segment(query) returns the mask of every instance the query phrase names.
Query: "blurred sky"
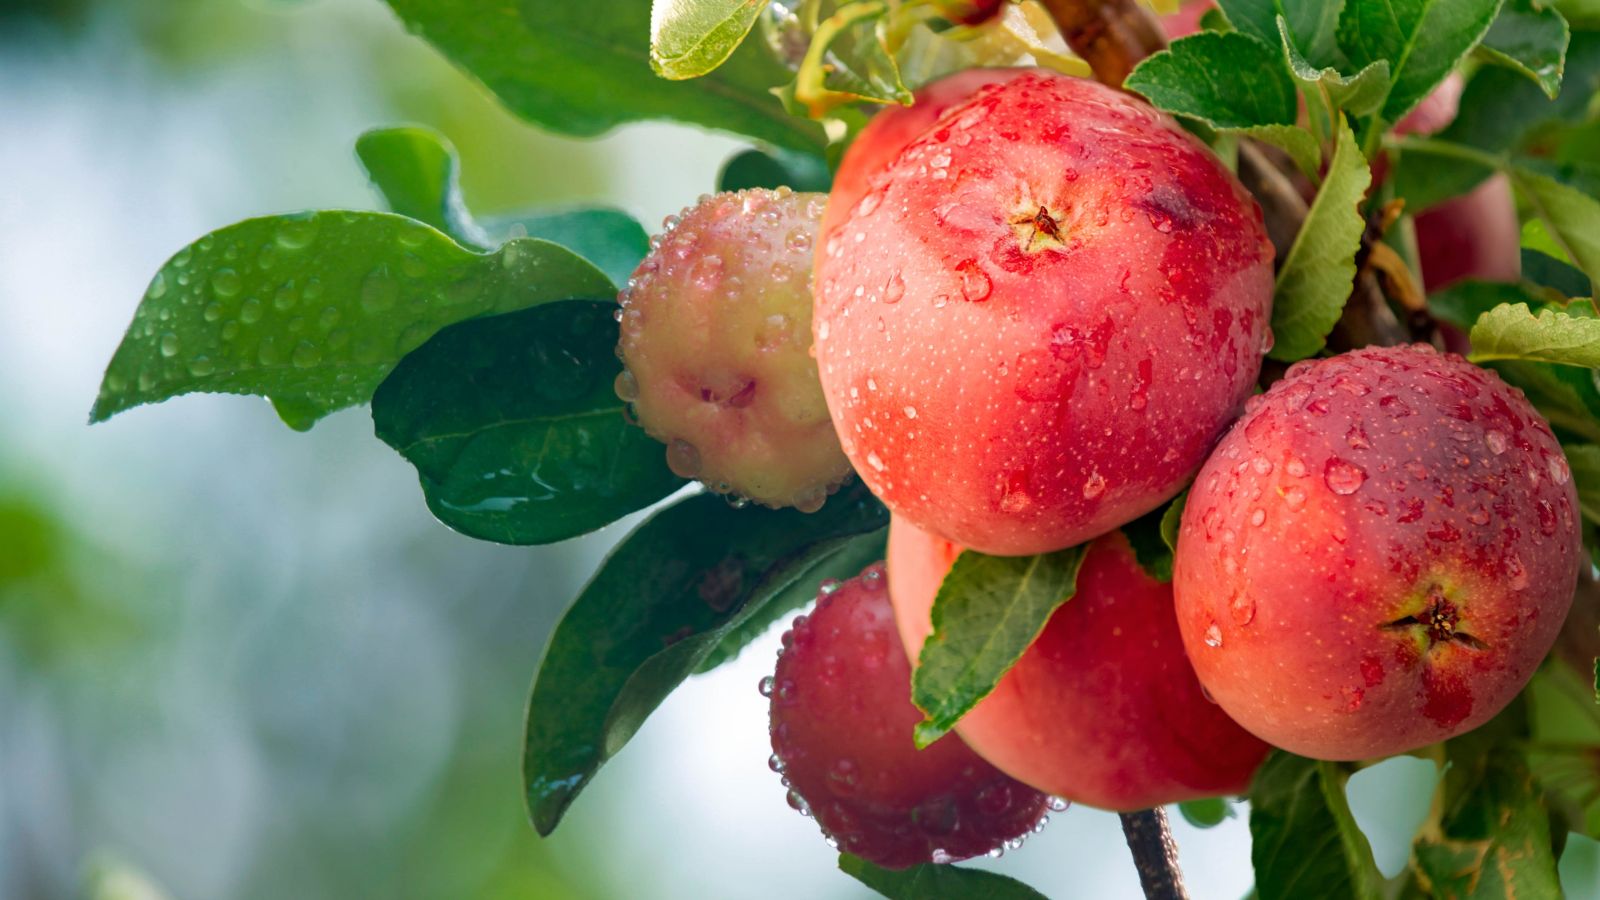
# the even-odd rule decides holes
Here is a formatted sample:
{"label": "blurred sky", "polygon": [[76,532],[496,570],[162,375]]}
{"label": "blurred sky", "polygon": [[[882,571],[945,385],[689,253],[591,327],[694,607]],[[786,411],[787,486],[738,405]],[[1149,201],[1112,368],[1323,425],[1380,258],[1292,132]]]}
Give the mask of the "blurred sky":
{"label": "blurred sky", "polygon": [[[518,123],[401,27],[377,0],[0,0],[0,490],[0,897],[344,898],[351,897],[734,898],[869,896],[842,874],[811,823],[789,810],[767,759],[765,704],[754,686],[771,669],[776,633],[732,664],[679,690],[578,802],[555,838],[540,842],[524,821],[518,759],[526,691],[550,627],[627,522],[555,548],[506,548],[465,539],[431,520],[411,468],[373,437],[365,409],[341,412],[302,436],[286,429],[261,400],[196,395],[85,426],[98,379],[152,273],[172,253],[204,232],[245,217],[302,208],[375,206],[350,146],[364,128],[408,119],[441,128],[462,151],[467,201],[481,214],[579,202],[612,202],[653,226],[711,186],[736,141],[668,125],[631,126],[595,143],[558,139]],[[1072,808],[1021,850],[992,865],[1059,897],[1140,897],[1114,816]],[[1426,805],[1429,773],[1402,763],[1362,778],[1356,797],[1390,871],[1403,863],[1405,834]],[[1176,824],[1187,875],[1196,898],[1239,897],[1250,888],[1248,833],[1242,817],[1207,832]],[[1600,897],[1592,843],[1569,858],[1574,897]]]}

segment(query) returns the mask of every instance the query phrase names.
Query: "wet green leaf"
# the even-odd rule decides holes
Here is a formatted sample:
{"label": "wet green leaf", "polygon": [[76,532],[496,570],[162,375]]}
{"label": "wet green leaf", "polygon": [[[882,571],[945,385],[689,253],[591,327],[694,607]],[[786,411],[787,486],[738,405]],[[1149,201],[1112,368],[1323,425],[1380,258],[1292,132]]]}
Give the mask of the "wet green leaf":
{"label": "wet green leaf", "polygon": [[1480,45],[1480,51],[1486,59],[1520,73],[1535,82],[1548,97],[1555,98],[1560,90],[1570,33],[1567,22],[1557,10],[1531,0],[1506,0],[1504,7]]}
{"label": "wet green leaf", "polygon": [[619,287],[623,286],[649,250],[649,238],[643,227],[625,212],[607,207],[583,207],[573,209],[539,212],[491,220],[490,224],[499,233],[543,239],[558,243],[594,264]]}
{"label": "wet green leaf", "polygon": [[[1277,47],[1241,33],[1204,32],[1175,40],[1170,47],[1143,60],[1128,77],[1124,86],[1143,95],[1162,110],[1199,119],[1218,129],[1234,129],[1265,125],[1295,125],[1297,110],[1295,90]],[[1228,72],[1227,79],[1215,78],[1217,72]]]}
{"label": "wet green leaf", "polygon": [[1460,60],[1488,33],[1503,0],[1346,0],[1340,13],[1337,35],[1338,45],[1356,71],[1381,60],[1389,61],[1391,81],[1380,109],[1382,119],[1390,124],[1398,121],[1450,74]]}
{"label": "wet green leaf", "polygon": [[651,17],[650,48],[651,63],[657,74],[669,79],[680,80],[702,76],[714,70],[726,60],[746,37],[769,0],[653,0]]}
{"label": "wet green leaf", "polygon": [[1479,317],[1471,332],[1473,361],[1517,359],[1593,368],[1600,367],[1600,318],[1595,317],[1593,307],[1586,301],[1574,301],[1565,312],[1545,307],[1535,314],[1526,303],[1504,304],[1488,311]]}
{"label": "wet green leaf", "polygon": [[733,632],[845,540],[887,527],[887,510],[858,483],[836,493],[817,514],[759,508],[734,509],[720,495],[695,495],[652,515],[613,551],[558,624],[541,663],[529,704],[524,762],[526,794],[533,823],[541,834],[551,833],[573,800],[605,762],[621,750],[650,713]]}
{"label": "wet green leaf", "polygon": [[913,700],[928,716],[915,730],[918,746],[927,746],[949,731],[961,717],[994,689],[995,685],[1039,635],[1055,609],[1072,598],[1087,544],[1051,553],[1026,557],[997,557],[970,551],[962,552],[942,582],[931,612],[933,630],[923,647],[913,677]]}
{"label": "wet green leaf", "polygon": [[372,397],[372,413],[377,436],[416,466],[429,509],[444,523],[469,536],[509,544],[542,544],[563,540],[600,527],[663,498],[686,483],[666,467],[663,446],[626,420],[612,384],[622,367],[614,352],[618,335],[613,303],[570,301],[451,325],[401,361]]}
{"label": "wet green leaf", "polygon": [[388,213],[326,211],[252,219],[215,231],[179,252],[156,274],[106,372],[90,421],[100,421],[132,407],[192,392],[255,394],[269,397],[291,427],[305,429],[332,411],[366,402],[397,362],[447,325],[478,316],[513,311],[556,300],[611,297],[612,286],[605,276],[586,261],[553,243],[529,239],[511,241],[492,253],[474,253],[419,221]]}
{"label": "wet green leaf", "polygon": [[1564,183],[1551,175],[1524,165],[1516,165],[1510,171],[1516,190],[1531,206],[1534,212],[1571,263],[1588,275],[1592,282],[1600,283],[1600,200],[1575,186]]}
{"label": "wet green leaf", "polygon": [[1354,116],[1365,116],[1377,111],[1385,100],[1390,84],[1390,65],[1386,59],[1372,62],[1353,75],[1345,76],[1332,66],[1318,66],[1310,62],[1295,45],[1291,36],[1288,23],[1281,15],[1277,20],[1280,40],[1292,76],[1308,98],[1324,98],[1332,107],[1331,113],[1342,110]]}
{"label": "wet green leaf", "polygon": [[1274,47],[1280,43],[1280,31],[1276,21],[1281,17],[1285,19],[1295,47],[1313,64],[1319,66],[1332,66],[1338,61],[1339,53],[1335,43],[1335,38],[1341,4],[1319,0],[1219,0],[1218,4],[1238,30]]}

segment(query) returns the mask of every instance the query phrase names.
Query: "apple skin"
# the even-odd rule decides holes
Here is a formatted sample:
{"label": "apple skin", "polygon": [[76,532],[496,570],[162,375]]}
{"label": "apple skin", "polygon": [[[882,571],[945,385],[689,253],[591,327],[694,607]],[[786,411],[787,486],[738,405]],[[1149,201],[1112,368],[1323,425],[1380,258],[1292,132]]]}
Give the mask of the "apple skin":
{"label": "apple skin", "polygon": [[1145,103],[1094,82],[1033,70],[983,90],[951,110],[896,158],[823,247],[816,285],[815,348],[825,395],[844,450],[867,485],[894,511],[924,529],[989,554],[1028,555],[1081,543],[1153,509],[1180,490],[1253,388],[1269,326],[1274,257],[1255,201],[1203,145]]}
{"label": "apple skin", "polygon": [[835,174],[820,229],[819,250],[869,188],[872,178],[886,169],[907,145],[920,136],[949,108],[964,101],[985,85],[1003,82],[1027,70],[1014,68],[975,68],[961,71],[923,86],[915,92],[912,106],[888,106],[876,113],[846,150]]}
{"label": "apple skin", "polygon": [[621,294],[619,356],[625,365],[615,387],[650,435],[667,444],[667,461],[678,476],[702,480],[713,492],[738,494],[767,506],[815,511],[851,472],[834,432],[810,352],[812,246],[825,201],[822,195],[758,189],[710,196],[669,220]]}
{"label": "apple skin", "polygon": [[[1238,726],[1205,697],[1182,650],[1170,585],[1152,579],[1136,563],[1125,537],[1117,530],[1092,543],[1078,576],[1076,595],[1055,612],[1036,641],[989,695],[957,724],[957,733],[981,756],[1024,783],[1072,801],[1104,809],[1128,811],[1199,798],[1243,792],[1270,748]],[[940,583],[963,548],[892,517],[888,549],[890,591],[900,635],[909,656],[916,658],[931,630],[930,614]]]}
{"label": "apple skin", "polygon": [[1493,175],[1465,194],[1447,199],[1419,213],[1414,219],[1419,261],[1426,290],[1431,293],[1464,279],[1515,282],[1521,277],[1520,228],[1508,178],[1503,173]]}
{"label": "apple skin", "polygon": [[825,587],[812,613],[798,617],[785,637],[770,692],[772,745],[791,791],[790,804],[808,811],[841,848],[887,868],[904,868],[918,863],[952,861],[978,856],[1029,833],[1045,814],[1046,796],[1012,779],[978,757],[956,735],[947,735],[919,752],[913,741],[913,729],[923,716],[910,701],[910,665],[899,644],[881,561],[850,581]]}
{"label": "apple skin", "polygon": [[1251,407],[1219,445],[1198,476],[1185,506],[1175,564],[1177,614],[1185,645],[1201,682],[1226,712],[1255,735],[1292,752],[1321,759],[1352,760],[1394,755],[1458,735],[1486,721],[1513,700],[1551,648],[1572,600],[1581,555],[1574,484],[1558,442],[1527,400],[1493,373],[1424,345],[1360,350],[1295,366]]}

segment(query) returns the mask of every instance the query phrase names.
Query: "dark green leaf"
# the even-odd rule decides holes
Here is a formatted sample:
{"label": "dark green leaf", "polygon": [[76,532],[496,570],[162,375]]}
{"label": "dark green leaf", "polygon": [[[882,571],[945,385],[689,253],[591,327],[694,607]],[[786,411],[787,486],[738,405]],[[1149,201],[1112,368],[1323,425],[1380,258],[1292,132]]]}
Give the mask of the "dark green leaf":
{"label": "dark green leaf", "polygon": [[1527,285],[1510,283],[1468,280],[1455,283],[1428,296],[1429,311],[1436,317],[1464,330],[1470,330],[1482,315],[1503,304],[1521,303],[1538,307],[1547,299],[1537,294]]}
{"label": "dark green leaf", "polygon": [[828,581],[843,581],[855,577],[871,564],[885,558],[886,531],[875,531],[841,541],[838,547],[820,558],[793,581],[790,586],[778,592],[756,613],[728,632],[700,664],[696,674],[707,672],[736,658],[748,644],[763,634],[782,618],[807,606],[817,599],[822,584]]}
{"label": "dark green leaf", "polygon": [[1549,98],[1555,98],[1560,90],[1569,38],[1568,24],[1559,12],[1530,0],[1506,0],[1504,7],[1482,42],[1480,49],[1487,60],[1516,71],[1533,80]]}
{"label": "dark green leaf", "polygon": [[1367,841],[1351,815],[1345,793],[1347,777],[1337,764],[1306,759],[1275,750],[1254,777],[1250,797],[1251,811],[1252,857],[1259,900],[1297,900],[1304,897],[1374,899],[1381,896],[1381,879]]}
{"label": "dark green leaf", "polygon": [[666,118],[739,134],[791,149],[819,152],[827,144],[820,125],[788,115],[770,89],[787,81],[791,74],[757,41],[744,42],[714,73],[688,82],[673,82],[656,77],[649,62],[650,0],[596,0],[587,4],[531,0],[494,4],[465,0],[386,0],[408,27],[482,82],[516,114],[558,132],[591,137],[625,122]]}
{"label": "dark green leaf", "polygon": [[838,865],[841,870],[890,900],[1046,900],[1045,896],[1023,883],[998,874],[946,864],[925,863],[902,870],[889,870],[849,854],[841,854]]}
{"label": "dark green leaf", "polygon": [[1371,179],[1370,171],[1350,129],[1341,118],[1336,147],[1324,181],[1279,272],[1275,289],[1272,327],[1276,341],[1270,357],[1283,361],[1295,361],[1316,353],[1339,318],[1352,287],[1356,270],[1355,257],[1365,225],[1359,208]]}
{"label": "dark green leaf", "polygon": [[372,397],[372,413],[377,436],[416,466],[428,506],[441,521],[466,535],[507,544],[544,544],[562,540],[593,530],[657,501],[686,483],[667,469],[662,445],[628,422],[612,385],[622,366],[614,353],[618,332],[611,303],[572,301],[451,325],[401,361]]}
{"label": "dark green leaf", "polygon": [[1600,367],[1600,318],[1595,318],[1593,306],[1584,301],[1575,301],[1566,311],[1543,307],[1536,315],[1526,303],[1500,305],[1481,315],[1471,329],[1472,359],[1486,361],[1505,359],[1526,360],[1592,368]]}
{"label": "dark green leaf", "polygon": [[1324,0],[1219,0],[1219,5],[1235,28],[1271,46],[1278,46],[1280,37],[1277,19],[1281,16],[1286,20],[1295,47],[1316,66],[1333,66],[1340,60],[1335,38],[1341,4]]}
{"label": "dark green leaf", "polygon": [[491,245],[490,239],[471,217],[464,204],[459,189],[459,164],[455,149],[444,136],[431,129],[418,126],[373,129],[362,134],[356,142],[356,152],[371,181],[383,196],[391,211],[423,222],[443,232],[465,246],[481,249]]}
{"label": "dark green leaf", "polygon": [[1443,784],[1445,807],[1437,834],[1424,834],[1414,845],[1414,865],[1432,896],[1441,900],[1463,898],[1558,897],[1562,895],[1551,840],[1549,814],[1542,802],[1542,794],[1521,756],[1512,747],[1498,744],[1486,750],[1456,740],[1446,743],[1449,764]]}
{"label": "dark green leaf", "polygon": [[1439,141],[1409,139],[1402,142],[1393,177],[1395,196],[1404,198],[1407,213],[1420,213],[1443,201],[1466,193],[1495,173],[1496,167],[1474,157],[1448,152],[1449,148],[1439,146]]}
{"label": "dark green leaf", "polygon": [[611,297],[613,289],[603,274],[579,257],[545,240],[516,240],[487,255],[469,251],[426,224],[390,213],[331,211],[251,219],[211,233],[178,253],[156,274],[108,368],[90,419],[97,422],[130,407],[196,391],[256,394],[270,397],[292,427],[308,428],[328,412],[366,402],[397,362],[446,325],[482,315],[509,312],[556,300]]}
{"label": "dark green leaf", "polygon": [[647,717],[721,642],[842,540],[886,528],[888,513],[859,483],[842,490],[814,514],[759,508],[735,509],[717,494],[698,494],[654,514],[615,549],[566,613],[551,639],[534,684],[528,712],[524,772],[529,811],[536,829],[547,836],[603,763],[620,751]]}
{"label": "dark green leaf", "polygon": [[654,0],[651,18],[650,60],[656,73],[668,79],[681,80],[703,76],[719,67],[742,42],[755,24],[769,0]]}
{"label": "dark green leaf", "polygon": [[1173,547],[1168,544],[1163,528],[1171,509],[1170,505],[1164,505],[1122,526],[1122,530],[1130,545],[1139,564],[1150,577],[1163,582],[1168,582],[1172,579]]}
{"label": "dark green leaf", "polygon": [[558,243],[588,260],[607,275],[616,286],[624,285],[649,250],[648,235],[638,222],[622,211],[604,207],[589,207],[531,214],[494,220],[492,226],[513,236],[528,236]]}
{"label": "dark green leaf", "polygon": [[1555,290],[1565,297],[1582,297],[1592,289],[1587,277],[1579,270],[1567,263],[1535,250],[1524,248],[1520,254],[1522,275],[1526,281]]}
{"label": "dark green leaf", "polygon": [[755,149],[748,149],[733,156],[725,163],[718,177],[719,191],[735,191],[753,188],[774,188],[786,186],[796,191],[827,192],[831,188],[832,176],[823,160],[813,155],[778,151],[770,153]]}
{"label": "dark green leaf", "polygon": [[1508,69],[1496,66],[1480,66],[1468,81],[1460,101],[1457,119],[1438,137],[1492,152],[1522,148],[1545,127],[1554,122],[1580,122],[1588,118],[1590,100],[1600,88],[1600,32],[1574,32],[1568,46],[1562,92],[1552,103],[1535,83]]}
{"label": "dark green leaf", "polygon": [[1489,30],[1503,0],[1346,0],[1341,11],[1337,34],[1338,46],[1357,70],[1380,60],[1388,60],[1392,81],[1380,110],[1384,122],[1397,122],[1442,81]]}
{"label": "dark green leaf", "polygon": [[1246,128],[1263,125],[1294,125],[1298,105],[1294,86],[1285,69],[1276,43],[1270,45],[1245,34],[1205,32],[1178,39],[1168,49],[1146,58],[1129,75],[1124,86],[1147,97],[1158,108],[1198,119],[1216,128]]}
{"label": "dark green leaf", "polygon": [[1235,815],[1231,805],[1226,798],[1217,797],[1179,803],[1179,812],[1188,823],[1198,828],[1206,829],[1214,827]]}
{"label": "dark green leaf", "polygon": [[995,557],[971,551],[962,552],[942,582],[931,612],[933,632],[923,646],[913,678],[913,700],[929,717],[917,726],[916,741],[925,747],[951,729],[960,718],[989,693],[1044,628],[1054,610],[1072,597],[1087,544],[1051,553],[1028,557]]}

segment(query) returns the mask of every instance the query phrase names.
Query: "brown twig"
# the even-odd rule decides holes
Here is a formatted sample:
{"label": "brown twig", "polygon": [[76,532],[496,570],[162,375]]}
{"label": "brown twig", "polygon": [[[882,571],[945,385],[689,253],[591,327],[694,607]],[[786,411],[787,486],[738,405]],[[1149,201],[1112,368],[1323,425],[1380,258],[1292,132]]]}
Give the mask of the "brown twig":
{"label": "brown twig", "polygon": [[1126,77],[1143,58],[1167,46],[1164,32],[1152,13],[1132,0],[1040,0],[1070,48],[1089,64],[1097,79],[1106,84],[1120,87]]}
{"label": "brown twig", "polygon": [[1119,814],[1127,843],[1133,856],[1143,890],[1147,900],[1189,900],[1177,862],[1177,849],[1164,811],[1159,807],[1136,812]]}

